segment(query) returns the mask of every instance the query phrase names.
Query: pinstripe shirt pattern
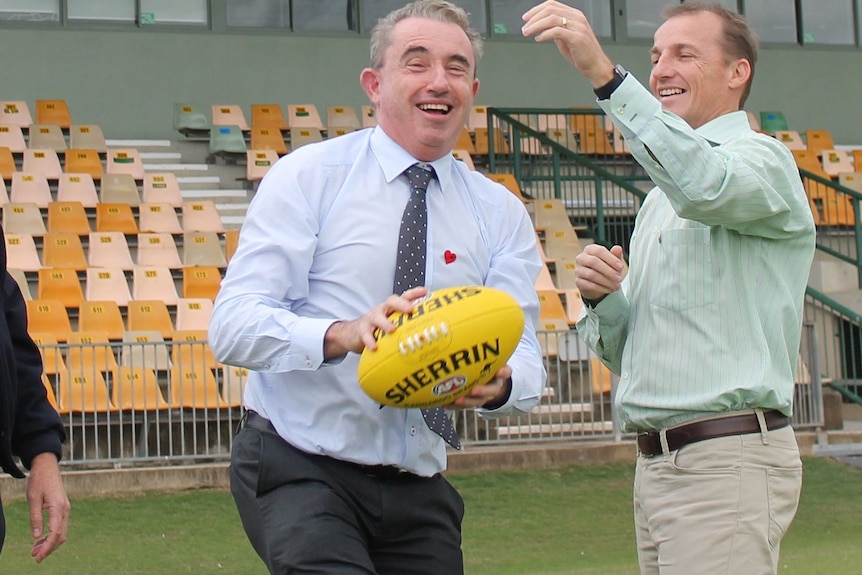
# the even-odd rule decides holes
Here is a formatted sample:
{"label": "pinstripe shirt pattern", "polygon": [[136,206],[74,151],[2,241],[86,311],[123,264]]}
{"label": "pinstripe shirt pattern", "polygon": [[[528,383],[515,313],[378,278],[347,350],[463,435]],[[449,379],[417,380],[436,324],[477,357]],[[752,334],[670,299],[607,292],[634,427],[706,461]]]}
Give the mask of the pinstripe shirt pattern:
{"label": "pinstripe shirt pattern", "polygon": [[623,429],[631,431],[660,429],[700,417],[755,408],[776,409],[791,415],[794,374],[800,339],[804,293],[814,252],[814,223],[797,168],[790,152],[778,140],[751,130],[744,110],[724,115],[693,131],[681,118],[661,110],[660,104],[631,74],[608,100],[598,102],[620,129],[638,162],[646,169],[654,183],[637,216],[630,247],[629,270],[621,290],[609,295],[594,309],[585,308],[577,325],[579,333],[620,378],[615,400]]}

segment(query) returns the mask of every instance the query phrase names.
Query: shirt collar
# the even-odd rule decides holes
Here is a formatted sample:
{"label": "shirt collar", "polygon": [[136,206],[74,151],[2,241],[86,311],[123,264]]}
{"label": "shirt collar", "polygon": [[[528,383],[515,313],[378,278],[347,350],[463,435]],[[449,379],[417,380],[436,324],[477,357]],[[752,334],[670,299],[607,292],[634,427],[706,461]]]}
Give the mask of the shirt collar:
{"label": "shirt collar", "polygon": [[702,136],[712,143],[720,145],[725,143],[745,132],[751,130],[747,115],[745,111],[741,110],[721,115],[701,126],[695,132]]}
{"label": "shirt collar", "polygon": [[[381,127],[376,125],[370,139],[370,147],[382,170],[386,181],[390,183],[397,178],[409,167],[419,161],[411,155],[387,135]],[[449,189],[452,179],[452,162],[456,161],[450,152],[431,162],[425,162],[434,168],[441,190]]]}

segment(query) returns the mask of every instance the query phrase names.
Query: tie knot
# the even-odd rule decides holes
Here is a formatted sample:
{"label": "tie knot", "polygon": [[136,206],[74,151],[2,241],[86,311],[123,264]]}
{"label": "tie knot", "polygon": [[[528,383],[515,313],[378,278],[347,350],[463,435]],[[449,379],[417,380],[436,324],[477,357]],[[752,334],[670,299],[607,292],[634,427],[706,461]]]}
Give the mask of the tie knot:
{"label": "tie knot", "polygon": [[404,172],[408,178],[412,188],[424,191],[426,191],[428,184],[434,173],[432,166],[424,167],[419,164],[414,164],[406,169]]}

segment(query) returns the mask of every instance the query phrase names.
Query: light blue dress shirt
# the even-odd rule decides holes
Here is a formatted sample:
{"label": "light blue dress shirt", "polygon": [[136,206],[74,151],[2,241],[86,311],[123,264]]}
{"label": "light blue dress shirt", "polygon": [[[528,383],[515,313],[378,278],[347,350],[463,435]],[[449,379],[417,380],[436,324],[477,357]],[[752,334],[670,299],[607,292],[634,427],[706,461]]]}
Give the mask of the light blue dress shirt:
{"label": "light blue dress shirt", "polygon": [[[378,128],[356,132],[300,148],[279,160],[267,173],[249,207],[237,249],[230,262],[215,303],[209,334],[211,347],[219,361],[251,369],[243,403],[270,420],[280,435],[300,450],[358,463],[393,465],[427,477],[446,468],[445,442],[427,427],[418,409],[381,408],[357,385],[358,354],[350,353],[336,361],[323,362],[323,335],[334,321],[356,319],[384,301],[392,292],[400,219],[410,193],[404,170],[417,161]],[[513,370],[513,390],[507,403],[495,411],[479,410],[486,417],[525,413],[539,403],[546,377],[535,331],[539,306],[534,283],[541,267],[533,226],[523,205],[510,191],[447,155],[431,163],[438,177],[428,186],[427,286],[432,289],[461,285],[487,285],[508,292],[521,304],[526,316],[524,335],[509,363]]]}
{"label": "light blue dress shirt", "polygon": [[657,185],[648,194],[638,214],[630,244],[629,269],[621,290],[608,295],[593,309],[585,307],[576,326],[580,334],[620,379],[615,401],[623,428],[628,431],[655,430],[701,417],[756,408],[776,409],[790,416],[792,411],[794,376],[800,341],[804,295],[814,251],[815,227],[796,164],[789,150],[775,138],[751,130],[744,110],[723,115],[694,130],[676,115],[661,110],[660,103],[630,74],[608,99],[598,102],[622,132],[634,156]]}

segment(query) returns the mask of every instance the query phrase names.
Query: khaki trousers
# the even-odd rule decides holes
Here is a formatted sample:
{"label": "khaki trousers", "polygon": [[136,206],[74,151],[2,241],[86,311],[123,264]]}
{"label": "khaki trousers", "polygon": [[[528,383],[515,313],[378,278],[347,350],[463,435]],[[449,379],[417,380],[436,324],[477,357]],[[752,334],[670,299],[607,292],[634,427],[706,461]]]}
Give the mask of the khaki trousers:
{"label": "khaki trousers", "polygon": [[802,479],[802,466],[793,428],[789,426],[778,430],[713,439],[690,444],[678,450],[649,458],[638,455],[634,486],[634,512],[640,570],[643,575],[756,575],[777,573],[780,541],[791,524],[798,505]]}

